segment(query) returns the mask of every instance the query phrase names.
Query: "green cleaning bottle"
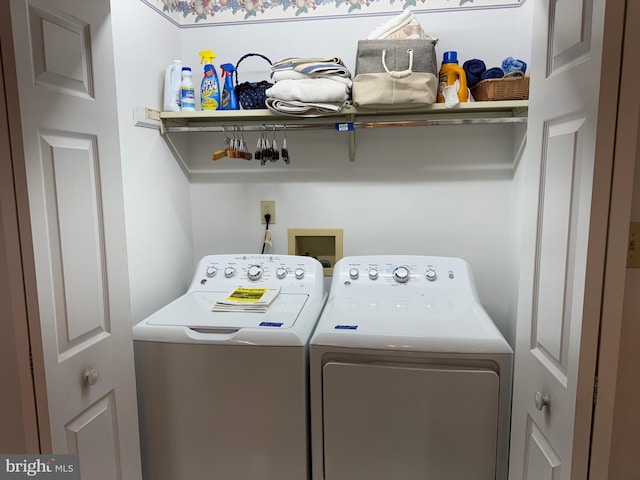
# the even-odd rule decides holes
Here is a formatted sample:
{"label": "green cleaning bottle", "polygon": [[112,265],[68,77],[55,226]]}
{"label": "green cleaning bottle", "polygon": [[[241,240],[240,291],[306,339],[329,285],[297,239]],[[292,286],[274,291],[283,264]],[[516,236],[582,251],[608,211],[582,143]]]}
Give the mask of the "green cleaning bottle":
{"label": "green cleaning bottle", "polygon": [[218,77],[212,61],[216,56],[214,52],[210,50],[204,50],[199,52],[201,59],[201,64],[204,64],[204,72],[200,92],[201,110],[216,110],[221,108],[220,101],[220,90]]}

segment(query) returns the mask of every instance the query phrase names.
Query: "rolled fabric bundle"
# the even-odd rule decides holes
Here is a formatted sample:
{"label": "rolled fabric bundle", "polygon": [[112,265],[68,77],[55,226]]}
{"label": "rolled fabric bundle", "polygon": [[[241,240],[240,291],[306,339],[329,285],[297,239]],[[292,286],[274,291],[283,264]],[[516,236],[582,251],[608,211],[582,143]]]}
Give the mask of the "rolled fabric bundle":
{"label": "rolled fabric bundle", "polygon": [[505,74],[509,73],[509,72],[518,70],[523,72],[523,74],[526,72],[527,64],[523,61],[519,59],[516,59],[512,57],[508,57],[503,60],[501,65],[502,69]]}
{"label": "rolled fabric bundle", "polygon": [[483,73],[486,71],[486,65],[482,60],[478,59],[472,59],[465,62],[464,61],[463,68],[466,74],[466,78],[468,87],[472,87],[479,82],[482,78]]}
{"label": "rolled fabric bundle", "polygon": [[482,75],[482,80],[491,79],[498,79],[504,77],[504,73],[502,69],[498,67],[494,67],[485,71]]}

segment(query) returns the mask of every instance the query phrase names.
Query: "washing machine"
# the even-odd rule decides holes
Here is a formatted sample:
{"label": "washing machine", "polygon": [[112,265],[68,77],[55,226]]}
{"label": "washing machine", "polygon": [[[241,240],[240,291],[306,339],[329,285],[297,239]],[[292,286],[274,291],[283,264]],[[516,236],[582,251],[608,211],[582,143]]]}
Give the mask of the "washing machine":
{"label": "washing machine", "polygon": [[460,258],[404,255],[343,257],[335,266],[328,300],[310,342],[310,379],[313,480],[426,480],[502,480],[507,478],[507,465],[513,352],[478,300],[469,264]]}
{"label": "washing machine", "polygon": [[[170,480],[216,478],[228,480],[301,480],[309,478],[310,465],[309,450],[308,343],[326,299],[321,263],[310,257],[279,255],[209,255],[200,260],[190,286],[185,294],[133,327],[144,479],[150,480]],[[280,291],[265,311],[214,311],[213,306],[239,288],[255,292],[261,289]]]}

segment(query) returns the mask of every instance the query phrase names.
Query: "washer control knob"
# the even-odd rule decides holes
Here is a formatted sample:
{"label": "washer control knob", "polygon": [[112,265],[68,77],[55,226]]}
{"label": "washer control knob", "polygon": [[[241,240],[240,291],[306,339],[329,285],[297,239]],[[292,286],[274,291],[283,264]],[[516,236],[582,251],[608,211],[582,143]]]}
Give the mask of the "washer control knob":
{"label": "washer control knob", "polygon": [[436,280],[437,276],[436,271],[430,268],[426,271],[425,275],[427,280],[432,281]]}
{"label": "washer control knob", "polygon": [[287,270],[285,268],[281,267],[279,268],[278,268],[276,272],[277,278],[282,279],[284,279],[285,278],[287,274]]}
{"label": "washer control knob", "polygon": [[368,270],[368,275],[371,280],[376,280],[378,277],[378,271],[376,268],[372,268]]}
{"label": "washer control knob", "polygon": [[208,268],[207,266],[206,273],[207,277],[213,277],[215,276],[217,272],[217,268],[214,266],[209,266]]}
{"label": "washer control knob", "polygon": [[410,276],[410,272],[408,268],[404,266],[398,266],[400,267],[396,267],[393,271],[393,277],[396,282],[401,283],[406,283],[409,279]]}
{"label": "washer control knob", "polygon": [[296,278],[297,279],[299,280],[303,278],[305,274],[305,270],[303,268],[299,267],[300,268],[296,268],[294,273]]}
{"label": "washer control knob", "polygon": [[235,268],[228,266],[230,267],[226,267],[224,271],[224,274],[226,278],[230,278],[234,276],[236,272]]}
{"label": "washer control knob", "polygon": [[359,271],[356,267],[350,269],[349,274],[350,278],[354,280],[358,278],[359,276]]}
{"label": "washer control knob", "polygon": [[263,272],[263,268],[261,266],[257,265],[253,265],[249,267],[247,274],[249,279],[254,281],[259,280],[262,276]]}

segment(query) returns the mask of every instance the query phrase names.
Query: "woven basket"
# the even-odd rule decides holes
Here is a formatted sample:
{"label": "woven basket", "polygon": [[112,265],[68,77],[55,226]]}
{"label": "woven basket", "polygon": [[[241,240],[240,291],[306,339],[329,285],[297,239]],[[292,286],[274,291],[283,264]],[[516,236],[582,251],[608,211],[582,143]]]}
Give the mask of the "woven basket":
{"label": "woven basket", "polygon": [[[524,76],[522,71],[517,70],[508,73],[503,77],[499,79],[491,79],[483,80],[470,89],[475,101],[523,100],[528,99],[529,87],[529,77]],[[513,76],[519,74],[520,76]]]}
{"label": "woven basket", "polygon": [[262,54],[254,53],[248,53],[240,58],[236,64],[234,73],[235,83],[234,89],[240,105],[244,110],[255,109],[265,109],[266,94],[266,90],[274,85],[272,83],[265,80],[258,82],[244,82],[238,85],[238,68],[241,62],[247,58],[254,56],[259,57],[263,59],[272,65],[271,60]]}

